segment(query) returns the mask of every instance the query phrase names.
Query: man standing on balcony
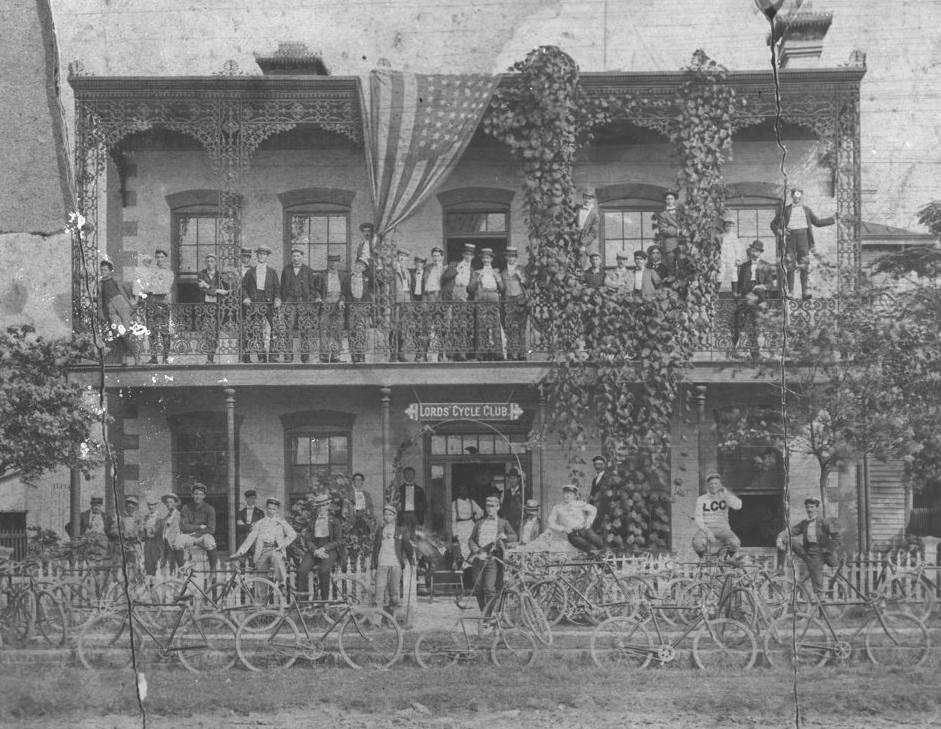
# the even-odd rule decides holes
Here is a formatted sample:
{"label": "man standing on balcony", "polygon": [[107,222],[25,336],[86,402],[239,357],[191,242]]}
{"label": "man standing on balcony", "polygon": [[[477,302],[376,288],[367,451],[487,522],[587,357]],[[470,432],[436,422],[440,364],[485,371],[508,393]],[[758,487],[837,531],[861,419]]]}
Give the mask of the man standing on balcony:
{"label": "man standing on balcony", "polygon": [[576,211],[576,221],[579,243],[582,249],[582,255],[593,244],[597,237],[599,224],[595,188],[588,184],[583,190],[581,206]]}
{"label": "man standing on balcony", "polygon": [[601,254],[594,250],[589,257],[590,267],[584,271],[584,282],[587,287],[595,289],[600,289],[604,286],[605,276],[605,272],[601,265]]}
{"label": "man standing on balcony", "polygon": [[416,269],[416,276],[421,278],[422,300],[428,305],[423,308],[423,322],[419,354],[415,360],[427,361],[429,353],[432,347],[440,348],[440,341],[445,328],[443,312],[439,304],[441,300],[442,280],[444,272],[444,253],[442,248],[434,247],[431,252],[431,261],[427,263],[420,269]]}
{"label": "man standing on balcony", "polygon": [[721,247],[720,260],[719,285],[718,292],[723,293],[736,291],[737,283],[738,267],[743,263],[739,239],[735,226],[736,222],[734,213],[727,213],[723,219],[723,231],[720,242]]}
{"label": "man standing on balcony", "polygon": [[338,363],[342,342],[342,335],[345,316],[346,296],[345,283],[338,269],[341,255],[337,253],[329,253],[327,263],[327,270],[319,277],[315,299],[322,301],[320,315],[320,337],[319,358],[321,363]]}
{"label": "man standing on balcony", "polygon": [[374,261],[379,255],[379,240],[375,233],[375,226],[370,222],[364,222],[359,225],[359,230],[361,235],[361,239],[357,247],[355,259],[365,262],[368,270],[371,267]]}
{"label": "man standing on balcony", "polygon": [[467,303],[469,298],[468,288],[473,270],[473,260],[477,247],[471,243],[464,243],[461,260],[450,264],[444,272],[442,279],[442,300],[453,302],[450,313],[449,332],[451,340],[458,346],[463,346],[467,351],[451,351],[451,358],[456,361],[462,361],[472,356],[473,346],[473,311]]}
{"label": "man standing on balcony", "polygon": [[617,263],[616,268],[606,273],[604,283],[606,288],[622,292],[630,290],[633,282],[633,270],[627,265],[629,256],[626,252],[621,251],[617,253],[616,257]]}
{"label": "man standing on balcony", "polygon": [[468,291],[477,303],[476,314],[476,334],[478,358],[482,360],[503,360],[502,336],[500,321],[500,303],[505,287],[502,276],[492,266],[494,256],[492,248],[484,248],[480,250],[482,268],[473,272],[468,287]]}
{"label": "man standing on balcony", "polygon": [[648,301],[655,298],[662,283],[660,276],[657,272],[647,267],[647,254],[642,250],[635,250],[634,255],[634,264],[631,287],[635,301]]}
{"label": "man standing on balcony", "polygon": [[293,344],[292,335],[295,331],[300,341],[300,356],[302,364],[309,361],[314,321],[317,314],[315,300],[317,287],[313,271],[303,261],[305,251],[299,247],[293,247],[291,253],[291,262],[284,268],[281,278],[281,298],[287,335],[285,362],[293,362]]}
{"label": "man standing on balcony", "polygon": [[518,250],[511,246],[505,249],[506,268],[502,274],[504,289],[504,326],[507,342],[507,359],[523,361],[526,357],[527,300],[525,274],[518,264]]}
{"label": "man standing on balcony", "polygon": [[667,270],[675,274],[680,241],[680,232],[683,209],[678,203],[677,192],[669,191],[664,194],[665,208],[653,215],[653,226],[656,240],[663,254],[663,260]]}
{"label": "man standing on balcony", "polygon": [[174,283],[174,273],[167,267],[168,261],[168,253],[162,249],[157,249],[154,254],[155,265],[152,269],[146,283],[146,302],[147,324],[149,330],[150,354],[149,364],[156,364],[159,351],[163,364],[167,364],[170,345],[169,336],[170,306],[171,291]]}
{"label": "man standing on balcony", "polygon": [[397,253],[393,269],[393,286],[394,320],[393,331],[389,332],[390,361],[406,362],[405,349],[406,341],[412,341],[412,337],[415,333],[412,326],[415,319],[411,306],[413,295],[412,273],[407,266],[409,254],[407,250],[399,249]]}
{"label": "man standing on balcony", "polygon": [[347,308],[350,353],[352,362],[364,362],[370,326],[371,314],[369,305],[372,300],[372,284],[368,270],[368,262],[358,257],[354,260],[347,287],[349,300]]}
{"label": "man standing on balcony", "polygon": [[229,294],[229,289],[221,273],[216,267],[216,256],[208,253],[205,257],[206,267],[197,273],[197,284],[202,294],[205,307],[204,317],[197,317],[205,337],[207,352],[207,362],[212,364],[218,344],[219,315],[218,308],[219,297]]}
{"label": "man standing on balcony", "polygon": [[253,269],[252,258],[252,250],[245,248],[241,248],[240,253],[240,262],[239,266],[240,274],[240,280],[244,280],[245,277],[249,270]]}
{"label": "man standing on balcony", "polygon": [[[266,264],[272,249],[265,245],[259,245],[255,250],[257,263],[246,272],[243,279],[243,304],[245,308],[243,319],[243,344],[242,361],[246,363],[250,362],[250,351],[257,351],[259,363],[269,361],[269,347],[273,334],[273,324],[274,310],[281,307],[280,289],[277,272]],[[277,356],[271,351],[270,361],[277,361]]]}
{"label": "man standing on balcony", "polygon": [[800,280],[803,300],[812,298],[808,286],[810,254],[814,247],[813,227],[826,227],[834,224],[838,217],[818,218],[810,208],[802,203],[803,191],[797,187],[791,194],[791,204],[784,206],[773,219],[770,227],[777,237],[784,252],[783,260],[787,278],[786,296],[792,297],[794,292],[794,274],[795,268],[800,271]]}
{"label": "man standing on balcony", "polygon": [[104,316],[109,322],[114,340],[122,344],[126,353],[132,355],[135,366],[139,364],[138,343],[131,331],[132,323],[132,296],[125,285],[113,277],[114,267],[110,260],[102,260],[99,265],[100,279],[99,283],[101,300]]}
{"label": "man standing on balcony", "polygon": [[757,323],[760,307],[770,298],[775,298],[777,286],[776,279],[776,267],[760,258],[764,248],[763,241],[756,239],[748,246],[747,259],[739,268],[738,272],[736,298],[737,302],[732,323],[732,350],[736,350],[742,331],[746,332],[752,358],[757,359],[759,355]]}

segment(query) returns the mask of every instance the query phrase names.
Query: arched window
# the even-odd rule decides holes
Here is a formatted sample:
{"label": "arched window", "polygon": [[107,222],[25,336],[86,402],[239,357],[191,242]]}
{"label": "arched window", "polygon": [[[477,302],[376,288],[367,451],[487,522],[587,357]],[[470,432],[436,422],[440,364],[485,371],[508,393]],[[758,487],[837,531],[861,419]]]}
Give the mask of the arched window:
{"label": "arched window", "polygon": [[437,195],[444,214],[444,245],[446,260],[450,262],[460,260],[463,247],[467,242],[476,245],[478,250],[484,247],[492,248],[494,252],[494,268],[504,268],[504,253],[510,242],[510,206],[515,193],[505,189],[469,187],[446,191]]}
{"label": "arched window", "polygon": [[596,191],[597,199],[601,214],[601,225],[599,231],[600,250],[603,266],[612,267],[616,265],[617,253],[626,253],[632,261],[633,252],[643,250],[654,243],[653,214],[664,207],[664,198],[667,188],[652,185],[630,183],[605,186]]}
{"label": "arched window", "polygon": [[340,482],[349,483],[351,476],[351,438],[355,415],[332,411],[308,411],[299,413],[287,414],[281,417],[285,435],[286,489],[291,504],[311,493],[338,488]]}
{"label": "arched window", "polygon": [[284,261],[290,261],[291,248],[299,247],[306,251],[305,260],[313,270],[326,270],[328,254],[341,255],[340,268],[348,268],[350,257],[350,208],[355,195],[353,191],[331,188],[307,188],[278,194],[284,212]]}

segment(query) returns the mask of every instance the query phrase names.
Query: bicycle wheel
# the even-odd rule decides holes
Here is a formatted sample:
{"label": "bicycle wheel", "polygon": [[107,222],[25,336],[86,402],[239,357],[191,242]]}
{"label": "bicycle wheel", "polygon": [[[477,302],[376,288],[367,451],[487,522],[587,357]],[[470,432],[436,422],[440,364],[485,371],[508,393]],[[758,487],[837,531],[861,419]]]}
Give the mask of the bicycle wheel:
{"label": "bicycle wheel", "polygon": [[660,591],[654,607],[658,612],[658,618],[668,625],[675,625],[683,623],[683,596],[694,582],[690,577],[678,577],[667,582]]}
{"label": "bicycle wheel", "polygon": [[266,610],[283,613],[285,605],[285,599],[279,587],[269,579],[258,576],[248,576],[236,584],[226,600],[226,604],[216,606],[236,625],[242,624],[247,616],[262,610]]}
{"label": "bicycle wheel", "polygon": [[527,631],[519,628],[500,628],[496,630],[490,651],[491,661],[497,666],[516,668],[521,668],[529,666],[535,661],[538,650],[536,639]]}
{"label": "bicycle wheel", "polygon": [[397,661],[402,651],[403,639],[402,631],[392,616],[384,611],[376,609],[355,608],[349,612],[340,626],[338,640],[340,654],[349,666],[356,669],[369,668],[388,668]]}
{"label": "bicycle wheel", "polygon": [[865,648],[867,655],[872,663],[883,666],[912,667],[921,665],[927,657],[929,648],[929,639],[927,631],[923,623],[911,614],[900,612],[875,614],[865,627]]}
{"label": "bicycle wheel", "polygon": [[548,579],[537,582],[531,589],[534,599],[541,609],[550,625],[556,626],[566,613],[568,600],[565,588],[554,580]]}
{"label": "bicycle wheel", "polygon": [[628,617],[633,617],[638,611],[641,601],[641,596],[647,593],[646,583],[638,578],[623,578],[612,575],[600,575],[596,581],[599,585],[595,588],[600,594],[599,606],[601,610],[600,614],[603,620],[613,616]]}
{"label": "bicycle wheel", "polygon": [[676,615],[682,623],[687,624],[694,622],[701,614],[701,609],[704,604],[709,615],[716,615],[714,606],[718,604],[718,598],[711,585],[703,581],[693,580],[679,596],[678,603],[680,609],[676,611]]}
{"label": "bicycle wheel", "polygon": [[301,652],[301,643],[300,634],[296,625],[290,617],[272,610],[261,610],[246,617],[236,631],[235,640],[235,647],[238,657],[245,667],[256,672],[285,669],[293,665]]}
{"label": "bicycle wheel", "polygon": [[174,643],[171,649],[175,651],[181,663],[189,670],[195,673],[205,673],[225,671],[231,668],[238,659],[236,648],[236,628],[225,616],[218,614],[206,613],[192,617],[180,626],[174,639]]}
{"label": "bicycle wheel", "polygon": [[5,644],[16,647],[25,646],[30,637],[31,629],[35,623],[36,600],[30,592],[5,591],[6,603],[0,616],[0,629]]}
{"label": "bicycle wheel", "polygon": [[127,615],[119,613],[102,613],[90,619],[83,627],[77,641],[77,651],[79,659],[85,667],[92,670],[101,669],[120,669],[129,666],[132,661],[132,651],[138,654],[138,662],[142,656],[143,637],[135,625],[132,631],[132,624]]}
{"label": "bicycle wheel", "polygon": [[904,576],[893,579],[883,591],[888,607],[905,609],[924,623],[929,619],[934,609],[936,600],[934,587],[918,576]]}
{"label": "bicycle wheel", "polygon": [[693,660],[700,669],[721,672],[731,670],[746,670],[754,665],[757,655],[757,644],[754,634],[746,624],[730,619],[718,618],[705,621],[695,634],[693,641]]}
{"label": "bicycle wheel", "polygon": [[36,594],[36,604],[35,623],[40,633],[48,644],[54,646],[65,646],[68,634],[68,618],[60,603],[50,592],[41,591]]}
{"label": "bicycle wheel", "polygon": [[650,635],[643,623],[635,619],[616,616],[604,621],[594,628],[590,641],[590,655],[595,665],[602,669],[627,668],[644,668],[649,665],[653,655],[652,642]]}
{"label": "bicycle wheel", "polygon": [[756,630],[759,614],[759,610],[756,598],[751,590],[743,588],[733,588],[720,598],[716,614],[720,617],[736,620],[749,626],[752,630]]}
{"label": "bicycle wheel", "polygon": [[551,627],[545,615],[540,607],[529,593],[523,592],[521,595],[521,615],[524,627],[528,629],[540,644],[548,646],[552,645],[553,640]]}
{"label": "bicycle wheel", "polygon": [[768,608],[773,620],[786,614],[795,613],[806,613],[810,612],[811,598],[803,584],[794,582],[788,575],[770,575],[756,586],[758,594]]}
{"label": "bicycle wheel", "polygon": [[423,668],[442,668],[457,664],[461,657],[471,652],[463,635],[455,630],[431,630],[421,633],[417,638],[414,649],[414,654],[417,664]]}
{"label": "bicycle wheel", "polygon": [[832,654],[833,639],[831,633],[824,623],[817,618],[805,614],[800,615],[785,615],[772,622],[768,627],[763,644],[763,652],[768,665],[773,668],[790,669],[796,665],[807,667],[820,667],[826,664]]}

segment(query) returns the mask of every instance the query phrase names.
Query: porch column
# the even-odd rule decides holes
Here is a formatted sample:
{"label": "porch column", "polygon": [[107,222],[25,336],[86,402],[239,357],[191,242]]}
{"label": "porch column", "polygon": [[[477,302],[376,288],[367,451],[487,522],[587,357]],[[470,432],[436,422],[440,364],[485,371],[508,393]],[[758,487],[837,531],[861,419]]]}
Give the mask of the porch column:
{"label": "porch column", "polygon": [[78,468],[70,468],[70,526],[73,538],[78,538],[80,534],[81,494],[82,474]]}
{"label": "porch column", "polygon": [[226,408],[227,440],[227,479],[229,499],[228,519],[229,553],[233,553],[238,546],[236,542],[237,538],[236,523],[239,502],[236,480],[236,463],[235,459],[236,449],[235,414],[235,388],[224,388]]}
{"label": "porch column", "polygon": [[703,433],[703,427],[705,419],[705,406],[707,390],[707,386],[701,384],[693,386],[693,396],[695,407],[696,417],[697,443],[698,493],[701,494],[705,493],[705,488],[704,475],[710,468],[712,458],[708,458],[709,464],[704,452]]}
{"label": "porch column", "polygon": [[[540,504],[540,519],[542,524],[546,524],[547,512],[544,459],[543,438],[541,437],[537,440],[536,451],[537,465],[539,476],[539,488],[538,497]],[[536,414],[537,426],[536,430],[540,435],[544,433],[545,421],[545,400],[542,388],[540,388]],[[534,489],[533,497],[537,497]]]}
{"label": "porch column", "polygon": [[385,386],[380,388],[380,407],[382,444],[381,451],[383,500],[385,500],[385,491],[391,480],[391,476],[389,471],[390,465],[389,450],[391,438],[390,425],[390,419],[391,387]]}

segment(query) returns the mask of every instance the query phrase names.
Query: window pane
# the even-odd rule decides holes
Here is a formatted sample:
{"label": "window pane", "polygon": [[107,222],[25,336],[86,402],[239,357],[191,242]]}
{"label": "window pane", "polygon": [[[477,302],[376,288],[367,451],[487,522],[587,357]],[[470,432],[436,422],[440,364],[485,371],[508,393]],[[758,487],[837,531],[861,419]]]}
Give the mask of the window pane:
{"label": "window pane", "polygon": [[348,249],[345,243],[341,245],[342,244],[334,244],[328,245],[327,250],[329,254],[335,254],[340,256],[340,260],[338,264],[338,270],[344,270],[348,268],[347,253]]}
{"label": "window pane", "polygon": [[456,436],[452,435],[447,437],[448,439],[448,455],[461,455],[463,452],[462,447],[463,449],[462,438],[458,435]]}
{"label": "window pane", "polygon": [[447,440],[446,436],[434,435],[431,439],[431,451],[433,455],[445,455],[447,452]]}
{"label": "window pane", "polygon": [[467,454],[479,453],[479,448],[478,439],[476,435],[463,435],[463,452]]}
{"label": "window pane", "polygon": [[323,438],[310,438],[310,463],[315,464],[329,464],[329,439]]}
{"label": "window pane", "polygon": [[349,462],[348,443],[348,439],[344,436],[331,436],[329,439],[330,459],[330,463],[336,465],[341,464],[345,465]]}
{"label": "window pane", "polygon": [[309,244],[308,223],[308,218],[305,216],[291,216],[290,222],[291,228],[291,244],[305,247]]}
{"label": "window pane", "polygon": [[198,223],[198,244],[201,246],[213,246],[215,241],[216,217],[202,217],[197,219]]}
{"label": "window pane", "polygon": [[488,232],[506,232],[506,213],[491,213],[487,215],[486,228]]}
{"label": "window pane", "polygon": [[311,216],[307,219],[309,220],[310,240],[311,244],[323,244],[327,243],[329,239],[328,234],[328,220],[327,216]]}
{"label": "window pane", "polygon": [[330,216],[329,225],[329,241],[332,243],[339,243],[346,244],[348,239],[347,228],[347,221],[346,216],[336,216]]}
{"label": "window pane", "polygon": [[487,213],[477,212],[470,212],[466,213],[449,213],[446,218],[446,232],[449,234],[469,234],[482,232],[486,232]]}
{"label": "window pane", "polygon": [[506,440],[500,436],[494,436],[494,454],[507,454],[509,451],[509,447]]}
{"label": "window pane", "polygon": [[310,464],[310,447],[309,439],[305,437],[299,437],[294,439],[293,443],[294,457],[294,464]]}
{"label": "window pane", "polygon": [[480,435],[478,439],[479,443],[479,453],[489,455],[494,453],[494,435]]}
{"label": "window pane", "polygon": [[198,219],[192,218],[182,215],[179,219],[179,225],[178,229],[180,244],[182,246],[196,245],[198,238],[198,228],[197,223]]}
{"label": "window pane", "polygon": [[198,250],[197,246],[183,246],[180,250],[180,264],[177,270],[187,272],[199,271],[198,260]]}
{"label": "window pane", "polygon": [[618,240],[623,238],[623,230],[621,213],[617,211],[606,211],[603,215],[603,220],[604,234],[606,239]]}

